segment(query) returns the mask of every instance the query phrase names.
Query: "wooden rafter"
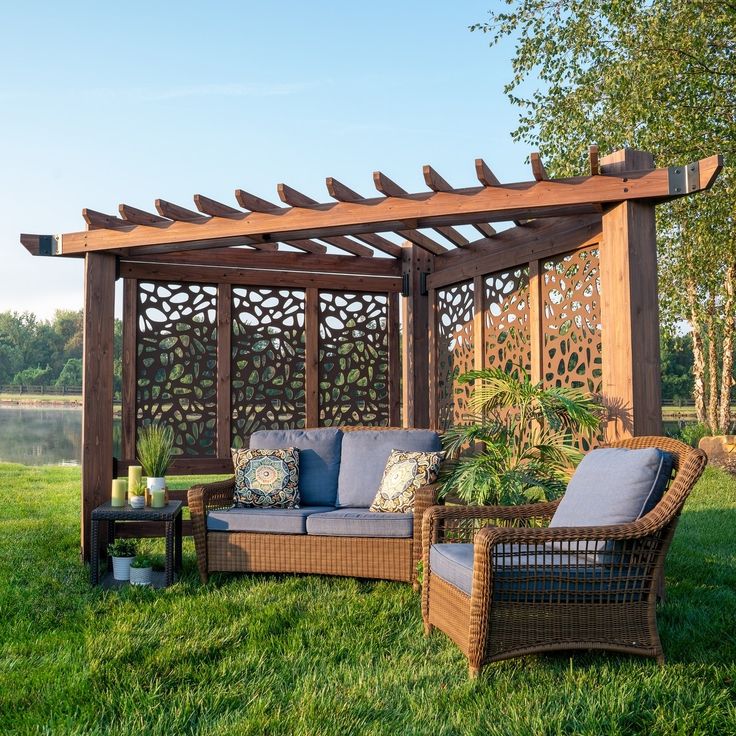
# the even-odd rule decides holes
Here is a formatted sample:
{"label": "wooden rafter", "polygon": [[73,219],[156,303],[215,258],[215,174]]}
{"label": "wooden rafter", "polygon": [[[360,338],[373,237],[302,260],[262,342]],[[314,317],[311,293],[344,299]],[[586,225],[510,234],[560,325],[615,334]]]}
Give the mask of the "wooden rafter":
{"label": "wooden rafter", "polygon": [[172,221],[160,216],[131,206],[126,204],[119,204],[119,208],[120,217],[131,224],[140,225],[146,225],[153,226],[170,223]]}
{"label": "wooden rafter", "polygon": [[281,210],[279,206],[255,195],[249,193],[241,189],[235,189],[235,196],[240,206],[249,211],[265,213]]}
{"label": "wooden rafter", "polygon": [[363,242],[395,258],[400,258],[402,255],[402,247],[380,235],[372,233],[366,233],[362,234],[355,234],[354,238]]}
{"label": "wooden rafter", "polygon": [[[476,158],[475,163],[476,177],[483,187],[500,187],[501,183],[500,182],[490,168],[482,158]],[[527,222],[518,219],[512,220],[516,226],[523,226]]]}
{"label": "wooden rafter", "polygon": [[598,145],[593,144],[589,148],[588,154],[589,166],[591,176],[596,176],[600,174],[599,149]]}
{"label": "wooden rafter", "polygon": [[202,214],[177,205],[162,199],[155,199],[155,206],[161,216],[179,222],[201,222],[206,219]]}
{"label": "wooden rafter", "polygon": [[131,223],[114,216],[108,215],[92,209],[84,208],[82,211],[83,218],[90,229],[112,229],[116,230],[130,227]]}
{"label": "wooden rafter", "polygon": [[549,178],[539,152],[532,152],[530,155],[530,159],[533,176],[536,181],[547,181]]}
{"label": "wooden rafter", "polygon": [[[183,250],[189,247],[218,247],[224,243],[259,241],[282,242],[342,235],[346,236],[392,231],[406,237],[408,232],[426,228],[595,213],[602,207],[629,200],[656,202],[674,199],[711,186],[722,167],[722,156],[713,156],[687,166],[619,172],[610,170],[602,175],[457,189],[451,192],[425,192],[367,199],[360,203],[342,202],[306,207],[280,208],[261,213],[250,211],[240,219],[217,217],[209,219],[197,215],[197,221],[178,220],[166,225],[151,226],[137,225],[106,216],[95,221],[97,229],[65,234],[61,238],[59,250],[63,256],[99,251],[118,252],[137,247]],[[676,171],[685,171],[689,178],[686,186],[672,182]],[[382,188],[386,189],[386,177],[379,176]],[[169,213],[159,210],[160,216],[167,217]],[[435,243],[432,252],[442,247]]]}
{"label": "wooden rafter", "polygon": [[283,240],[285,244],[298,249],[306,253],[319,254],[324,254],[328,251],[325,246],[310,239],[297,239],[293,240]]}
{"label": "wooden rafter", "polygon": [[283,183],[278,183],[277,188],[279,198],[286,204],[292,207],[302,208],[320,204],[317,201]]}
{"label": "wooden rafter", "polygon": [[200,194],[195,194],[193,198],[196,206],[199,211],[205,214],[213,217],[240,218],[244,217],[245,213],[228,205],[212,199]]}

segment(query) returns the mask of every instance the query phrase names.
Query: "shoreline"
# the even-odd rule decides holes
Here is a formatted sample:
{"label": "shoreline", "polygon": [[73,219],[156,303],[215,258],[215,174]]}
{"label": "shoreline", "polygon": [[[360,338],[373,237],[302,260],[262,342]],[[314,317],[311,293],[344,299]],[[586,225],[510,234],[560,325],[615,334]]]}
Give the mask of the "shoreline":
{"label": "shoreline", "polygon": [[[29,397],[5,394],[0,396],[0,408],[6,407],[70,409],[81,410],[83,406],[82,396],[67,397],[48,395],[50,396],[30,395]],[[121,416],[121,404],[114,402],[113,407],[113,416],[117,417]]]}

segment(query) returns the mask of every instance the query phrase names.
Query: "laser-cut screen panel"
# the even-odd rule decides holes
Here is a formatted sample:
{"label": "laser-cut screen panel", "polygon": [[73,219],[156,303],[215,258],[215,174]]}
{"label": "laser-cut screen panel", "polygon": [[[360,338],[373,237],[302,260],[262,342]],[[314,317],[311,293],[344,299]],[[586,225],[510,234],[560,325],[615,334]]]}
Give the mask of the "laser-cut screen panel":
{"label": "laser-cut screen panel", "polygon": [[484,326],[485,330],[484,367],[500,368],[508,374],[521,367],[528,375],[531,370],[531,360],[528,299],[529,291],[529,269],[527,265],[516,269],[498,272],[484,276]]}
{"label": "laser-cut screen panel", "polygon": [[543,358],[543,375],[546,386],[567,386],[598,394],[602,387],[602,372],[599,253],[597,248],[589,248],[553,258],[544,262],[542,288],[544,349]]}
{"label": "laser-cut screen panel", "polygon": [[380,294],[321,291],[319,295],[319,414],[321,426],[353,425],[384,426],[389,425],[389,366],[388,295]]}
{"label": "laser-cut screen panel", "polygon": [[231,434],[233,447],[242,447],[247,436],[260,429],[300,428],[305,426],[305,290],[246,287],[234,287],[232,291],[231,380]]}
{"label": "laser-cut screen panel", "polygon": [[454,424],[462,422],[468,412],[467,402],[470,392],[470,386],[457,384],[458,376],[474,368],[473,322],[475,313],[474,304],[474,286],[472,280],[437,290],[436,295],[437,326],[437,422],[440,429],[446,429]]}
{"label": "laser-cut screen panel", "polygon": [[217,288],[211,285],[155,282],[139,282],[137,296],[137,336],[136,387],[137,427],[156,421],[171,426],[174,432],[174,455],[190,457],[216,456],[216,428],[217,410],[216,387],[217,355]]}

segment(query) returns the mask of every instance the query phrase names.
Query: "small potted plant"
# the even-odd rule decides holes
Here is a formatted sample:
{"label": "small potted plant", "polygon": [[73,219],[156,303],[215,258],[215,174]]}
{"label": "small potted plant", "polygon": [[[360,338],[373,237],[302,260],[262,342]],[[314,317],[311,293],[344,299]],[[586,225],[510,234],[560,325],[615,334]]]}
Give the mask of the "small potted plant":
{"label": "small potted plant", "polygon": [[107,549],[108,555],[112,558],[113,568],[113,576],[116,581],[128,581],[130,578],[130,573],[131,563],[136,554],[136,544],[133,540],[125,539],[117,539],[108,545]]}
{"label": "small potted plant", "polygon": [[147,476],[147,488],[149,492],[156,490],[165,490],[166,485],[165,476],[172,458],[174,439],[171,427],[157,423],[153,423],[140,429],[137,444],[137,452],[138,458]]}
{"label": "small potted plant", "polygon": [[148,556],[139,554],[135,556],[130,564],[130,581],[131,585],[144,586],[150,585],[152,581],[152,559]]}
{"label": "small potted plant", "polygon": [[135,484],[128,489],[129,501],[130,506],[135,509],[141,509],[145,507],[145,490],[143,484],[142,483]]}

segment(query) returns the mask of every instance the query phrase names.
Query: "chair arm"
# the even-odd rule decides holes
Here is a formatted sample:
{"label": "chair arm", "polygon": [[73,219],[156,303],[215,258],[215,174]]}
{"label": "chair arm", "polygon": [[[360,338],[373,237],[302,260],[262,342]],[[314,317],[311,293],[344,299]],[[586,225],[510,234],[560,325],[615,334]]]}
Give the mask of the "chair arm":
{"label": "chair arm", "polygon": [[206,583],[208,574],[207,551],[207,524],[206,517],[208,511],[217,508],[227,508],[233,504],[235,477],[225,480],[203,485],[192,486],[189,490],[187,496],[199,571],[201,580]]}
{"label": "chair arm", "polygon": [[415,496],[414,507],[412,557],[412,580],[416,584],[418,575],[417,564],[422,558],[422,521],[425,511],[429,508],[441,502],[439,498],[440,483],[435,483],[423,486],[416,490]]}

